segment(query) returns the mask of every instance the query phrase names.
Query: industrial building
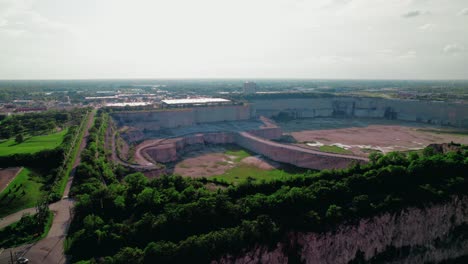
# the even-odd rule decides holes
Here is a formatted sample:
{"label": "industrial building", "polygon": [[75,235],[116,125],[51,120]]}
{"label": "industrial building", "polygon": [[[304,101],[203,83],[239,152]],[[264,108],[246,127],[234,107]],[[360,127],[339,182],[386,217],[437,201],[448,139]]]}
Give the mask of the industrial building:
{"label": "industrial building", "polygon": [[229,105],[233,104],[232,101],[226,99],[220,98],[187,98],[185,99],[172,99],[162,100],[162,104],[164,108],[172,107],[176,107],[181,108],[197,106],[212,106]]}
{"label": "industrial building", "polygon": [[255,94],[257,91],[257,84],[254,82],[246,82],[244,83],[243,92],[245,94]]}

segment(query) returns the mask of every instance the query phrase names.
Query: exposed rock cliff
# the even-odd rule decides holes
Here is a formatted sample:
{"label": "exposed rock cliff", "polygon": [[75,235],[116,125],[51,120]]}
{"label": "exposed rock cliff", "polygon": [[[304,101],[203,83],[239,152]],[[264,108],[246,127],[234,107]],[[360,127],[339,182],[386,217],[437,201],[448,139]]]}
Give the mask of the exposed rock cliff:
{"label": "exposed rock cliff", "polygon": [[280,242],[273,248],[258,246],[245,252],[239,256],[226,256],[212,263],[280,263],[297,262],[318,264],[323,263],[332,263],[336,264],[352,262],[361,263],[365,262],[374,263],[424,263],[428,262],[437,263],[444,260],[456,258],[468,254],[468,196],[463,198],[455,197],[451,200],[443,204],[430,205],[423,208],[409,208],[397,213],[385,213],[375,217],[361,220],[355,225],[340,225],[336,230],[323,233],[306,233],[290,232],[284,241]]}

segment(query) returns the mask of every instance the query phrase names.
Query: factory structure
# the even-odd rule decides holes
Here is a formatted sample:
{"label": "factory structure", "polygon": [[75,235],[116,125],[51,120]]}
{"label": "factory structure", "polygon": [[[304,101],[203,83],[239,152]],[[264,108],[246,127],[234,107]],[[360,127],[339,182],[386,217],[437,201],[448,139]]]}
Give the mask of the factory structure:
{"label": "factory structure", "polygon": [[234,103],[230,100],[221,98],[188,98],[184,99],[169,99],[163,100],[161,101],[163,109],[164,108],[184,108],[188,107],[207,106],[216,106],[231,105]]}
{"label": "factory structure", "polygon": [[244,83],[243,88],[243,93],[246,94],[255,94],[257,92],[257,88],[258,88],[256,83],[254,82],[250,82],[248,81]]}

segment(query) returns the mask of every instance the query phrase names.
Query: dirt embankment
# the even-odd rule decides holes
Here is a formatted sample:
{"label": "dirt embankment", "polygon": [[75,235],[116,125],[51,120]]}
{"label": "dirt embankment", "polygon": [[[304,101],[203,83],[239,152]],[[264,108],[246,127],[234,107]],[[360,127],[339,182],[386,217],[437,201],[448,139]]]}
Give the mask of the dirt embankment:
{"label": "dirt embankment", "polygon": [[11,168],[0,169],[0,193],[4,190],[13,179],[21,172],[22,168],[23,167],[9,167]]}

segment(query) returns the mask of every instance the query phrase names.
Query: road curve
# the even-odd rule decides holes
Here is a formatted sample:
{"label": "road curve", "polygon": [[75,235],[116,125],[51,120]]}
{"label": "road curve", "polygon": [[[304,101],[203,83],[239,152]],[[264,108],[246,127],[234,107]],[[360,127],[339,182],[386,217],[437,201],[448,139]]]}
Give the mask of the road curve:
{"label": "road curve", "polygon": [[27,208],[4,217],[0,219],[0,229],[1,229],[15,222],[19,221],[24,214],[28,214],[32,215],[36,214],[36,208]]}

